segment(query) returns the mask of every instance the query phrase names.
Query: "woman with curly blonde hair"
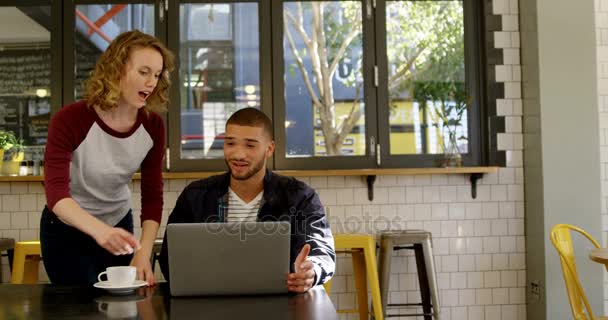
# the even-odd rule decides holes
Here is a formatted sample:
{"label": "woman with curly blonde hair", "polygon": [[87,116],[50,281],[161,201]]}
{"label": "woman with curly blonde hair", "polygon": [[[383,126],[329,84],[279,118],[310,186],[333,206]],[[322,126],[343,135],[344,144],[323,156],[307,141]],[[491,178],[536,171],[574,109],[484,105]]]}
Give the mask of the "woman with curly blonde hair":
{"label": "woman with curly blonde hair", "polygon": [[[52,284],[92,284],[97,282],[97,275],[109,266],[130,265],[137,267],[138,279],[147,281],[151,285],[155,283],[150,261],[153,246],[162,216],[163,196],[162,168],[165,151],[165,130],[163,121],[157,112],[166,110],[170,73],[174,69],[173,55],[158,39],[138,31],[121,33],[100,57],[85,86],[85,99],[66,106],[54,115],[49,128],[45,156],[45,190],[47,202],[41,218],[40,237],[44,264]],[[141,237],[139,241],[133,235],[133,217],[131,211],[131,192],[129,187],[133,174],[141,169]]]}

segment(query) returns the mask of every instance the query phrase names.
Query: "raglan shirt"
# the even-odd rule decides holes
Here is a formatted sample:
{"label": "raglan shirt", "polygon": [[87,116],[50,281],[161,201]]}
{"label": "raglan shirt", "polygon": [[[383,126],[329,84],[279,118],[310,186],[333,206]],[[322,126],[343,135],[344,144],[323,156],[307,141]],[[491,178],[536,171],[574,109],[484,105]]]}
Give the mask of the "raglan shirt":
{"label": "raglan shirt", "polygon": [[158,114],[140,109],[134,126],[127,132],[118,132],[112,129],[101,120],[93,108],[87,108],[85,101],[80,101],[63,108],[55,114],[49,126],[45,157],[45,190],[48,206],[51,210],[60,199],[71,197],[85,210],[110,226],[116,225],[128,212],[131,207],[131,192],[128,186],[135,172],[141,168],[141,221],[152,220],[160,223],[162,214],[163,200],[162,162],[165,152],[165,130],[163,121]]}

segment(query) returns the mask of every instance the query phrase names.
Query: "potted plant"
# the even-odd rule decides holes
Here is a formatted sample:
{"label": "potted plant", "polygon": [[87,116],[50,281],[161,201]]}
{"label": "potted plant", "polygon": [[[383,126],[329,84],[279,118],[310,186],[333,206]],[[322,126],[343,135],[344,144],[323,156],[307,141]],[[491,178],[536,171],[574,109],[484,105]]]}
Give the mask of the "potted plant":
{"label": "potted plant", "polygon": [[433,125],[439,129],[442,137],[440,140],[444,155],[441,166],[446,167],[461,167],[463,164],[461,153],[458,144],[458,140],[466,140],[466,136],[458,136],[457,130],[462,124],[462,118],[468,107],[470,98],[467,95],[463,82],[447,81],[448,82],[429,81],[421,82],[415,84],[415,99],[423,104],[425,108],[428,107],[428,102],[431,102],[432,114],[435,120]]}
{"label": "potted plant", "polygon": [[0,130],[0,159],[2,159],[2,174],[6,174],[10,175],[18,174],[19,170],[19,162],[23,160],[24,156],[24,147],[22,139],[18,139],[12,131]]}

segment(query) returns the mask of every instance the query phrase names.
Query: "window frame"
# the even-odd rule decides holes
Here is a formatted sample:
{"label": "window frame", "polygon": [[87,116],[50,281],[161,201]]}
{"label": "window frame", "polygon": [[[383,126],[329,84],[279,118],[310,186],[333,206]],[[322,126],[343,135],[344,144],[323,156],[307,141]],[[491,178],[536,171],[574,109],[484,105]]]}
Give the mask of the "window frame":
{"label": "window frame", "polygon": [[[271,118],[272,112],[272,107],[271,103],[272,91],[270,39],[270,5],[268,0],[259,1],[255,0],[226,0],[221,2],[205,0],[191,0],[187,1],[170,1],[167,15],[168,29],[168,34],[179,35],[179,12],[181,4],[209,4],[258,3],[259,48],[260,96],[261,110]],[[171,90],[168,117],[168,126],[170,132],[168,142],[169,150],[170,171],[175,172],[202,171],[218,171],[227,170],[224,158],[200,159],[181,159],[181,100],[179,86],[172,85]],[[179,71],[180,67],[180,40],[179,36],[167,38],[168,48],[176,55],[176,64],[172,79],[172,84],[179,83],[180,79]],[[269,168],[273,168],[274,164],[272,157],[267,164]]]}

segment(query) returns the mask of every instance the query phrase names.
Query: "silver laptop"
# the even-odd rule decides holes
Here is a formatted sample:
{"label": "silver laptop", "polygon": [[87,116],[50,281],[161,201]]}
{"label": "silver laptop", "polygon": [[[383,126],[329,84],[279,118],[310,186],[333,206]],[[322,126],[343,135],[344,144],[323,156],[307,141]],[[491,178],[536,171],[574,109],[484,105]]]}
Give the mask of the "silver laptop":
{"label": "silver laptop", "polygon": [[170,291],[173,296],[220,295],[272,294],[288,293],[286,284],[290,260],[290,222],[277,222],[210,223],[197,223],[171,224],[167,225],[168,258],[170,277]]}

